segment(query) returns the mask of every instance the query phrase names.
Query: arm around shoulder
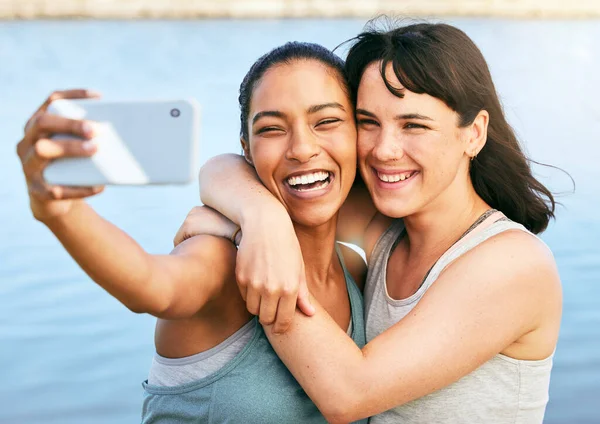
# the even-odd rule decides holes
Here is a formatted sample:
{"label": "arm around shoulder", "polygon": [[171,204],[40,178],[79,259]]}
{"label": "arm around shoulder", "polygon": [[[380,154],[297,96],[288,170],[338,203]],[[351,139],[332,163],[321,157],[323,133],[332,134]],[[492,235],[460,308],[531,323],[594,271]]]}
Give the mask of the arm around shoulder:
{"label": "arm around shoulder", "polygon": [[495,355],[504,351],[522,337],[543,328],[547,336],[540,339],[518,359],[541,359],[551,353],[556,343],[561,303],[560,284],[552,256],[540,241],[528,234],[511,231],[492,238],[461,257],[446,269],[407,316],[368,343],[361,351],[321,308],[310,320],[297,314],[289,334],[278,336],[267,329],[267,333],[276,351],[302,386],[328,419],[334,422],[348,422],[377,414],[443,388],[472,372]]}

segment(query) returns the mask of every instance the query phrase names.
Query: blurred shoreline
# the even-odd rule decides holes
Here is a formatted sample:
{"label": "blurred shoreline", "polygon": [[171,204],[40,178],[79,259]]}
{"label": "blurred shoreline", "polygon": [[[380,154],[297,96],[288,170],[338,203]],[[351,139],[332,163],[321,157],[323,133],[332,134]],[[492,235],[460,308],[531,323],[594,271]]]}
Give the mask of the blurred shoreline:
{"label": "blurred shoreline", "polygon": [[418,17],[439,16],[468,17],[493,17],[533,19],[579,19],[600,18],[600,0],[573,0],[568,2],[561,0],[364,0],[0,0],[0,19],[6,20],[19,19],[185,19],[220,18],[250,19],[263,18],[368,18],[385,13],[402,16]]}

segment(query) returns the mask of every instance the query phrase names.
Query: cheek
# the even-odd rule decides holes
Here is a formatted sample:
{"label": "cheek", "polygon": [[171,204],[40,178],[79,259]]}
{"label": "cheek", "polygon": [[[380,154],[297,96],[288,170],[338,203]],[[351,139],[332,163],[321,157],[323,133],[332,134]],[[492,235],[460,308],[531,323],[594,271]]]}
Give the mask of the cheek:
{"label": "cheek", "polygon": [[273,192],[275,175],[280,161],[284,154],[284,152],[280,152],[273,143],[259,143],[254,144],[251,149],[254,167],[262,183],[271,191]]}
{"label": "cheek", "polygon": [[359,131],[357,141],[357,154],[359,162],[364,161],[370,152],[373,148],[373,141],[369,134],[363,131]]}
{"label": "cheek", "polygon": [[462,156],[461,152],[457,148],[459,143],[455,140],[445,140],[439,143],[435,143],[425,148],[416,148],[413,154],[416,160],[420,163],[423,168],[425,181],[430,184],[442,185],[446,185],[454,178],[459,167]]}

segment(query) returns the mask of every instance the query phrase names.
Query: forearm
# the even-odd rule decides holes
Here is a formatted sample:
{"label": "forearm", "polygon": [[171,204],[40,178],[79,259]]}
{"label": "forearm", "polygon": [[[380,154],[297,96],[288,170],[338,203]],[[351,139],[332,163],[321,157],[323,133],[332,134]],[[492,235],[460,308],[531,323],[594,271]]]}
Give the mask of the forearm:
{"label": "forearm", "polygon": [[279,216],[288,216],[287,212],[282,204],[263,186],[254,170],[241,156],[232,154],[223,154],[210,159],[201,169],[199,177],[201,202],[218,211],[235,223],[243,227],[244,223],[268,211]]}
{"label": "forearm", "polygon": [[77,201],[66,215],[56,219],[44,222],[59,240],[68,252],[84,271],[97,283],[131,310],[138,312],[158,312],[165,308],[164,303],[168,298],[167,293],[160,293],[154,282],[166,280],[160,276],[162,270],[157,260],[143,250],[132,238],[115,226],[101,217],[83,201]]}
{"label": "forearm", "polygon": [[329,422],[344,422],[358,420],[370,415],[368,410],[364,406],[368,403],[362,401],[369,389],[362,377],[364,370],[365,358],[361,350],[316,301],[311,299],[317,310],[314,316],[307,317],[297,312],[290,330],[283,334],[274,334],[271,326],[265,326],[265,332],[278,355]]}

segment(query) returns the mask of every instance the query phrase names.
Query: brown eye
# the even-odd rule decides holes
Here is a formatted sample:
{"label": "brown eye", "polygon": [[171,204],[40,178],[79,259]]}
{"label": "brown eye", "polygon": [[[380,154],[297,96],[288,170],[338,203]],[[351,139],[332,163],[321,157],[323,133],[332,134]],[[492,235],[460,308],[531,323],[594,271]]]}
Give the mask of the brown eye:
{"label": "brown eye", "polygon": [[414,123],[407,123],[404,128],[409,129],[429,129],[429,128],[423,125]]}
{"label": "brown eye", "polygon": [[326,119],[322,121],[321,121],[316,125],[317,127],[321,126],[325,126],[329,124],[333,124],[339,122],[341,122],[341,120],[336,118],[332,118],[330,119]]}
{"label": "brown eye", "polygon": [[263,127],[265,128],[258,129],[256,132],[257,136],[259,134],[272,133],[277,131],[281,131],[279,128],[275,127]]}
{"label": "brown eye", "polygon": [[374,125],[378,125],[377,121],[370,119],[358,119],[357,122],[360,126],[367,126]]}

